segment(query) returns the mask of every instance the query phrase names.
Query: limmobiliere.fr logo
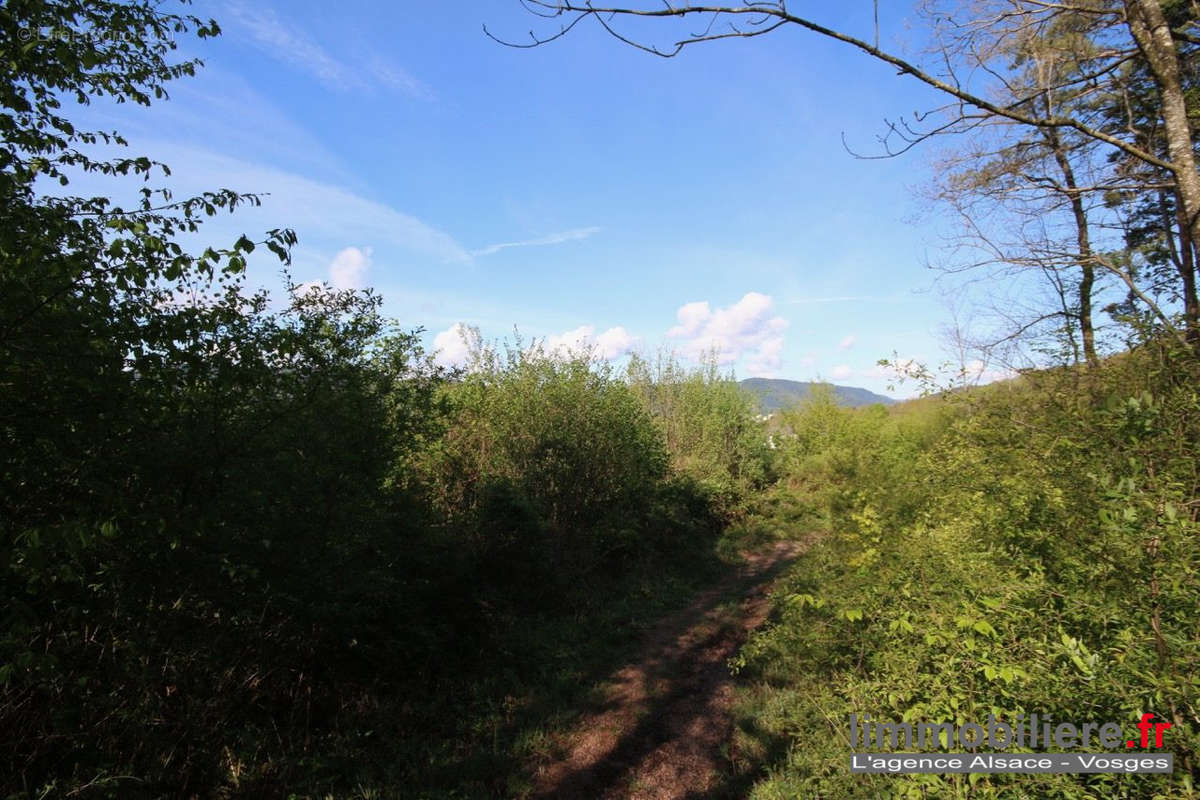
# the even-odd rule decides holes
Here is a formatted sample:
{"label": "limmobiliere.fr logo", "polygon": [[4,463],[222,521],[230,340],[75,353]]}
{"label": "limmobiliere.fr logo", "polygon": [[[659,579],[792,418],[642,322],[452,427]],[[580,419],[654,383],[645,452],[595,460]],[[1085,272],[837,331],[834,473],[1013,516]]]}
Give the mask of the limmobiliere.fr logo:
{"label": "limmobiliere.fr logo", "polygon": [[[1127,738],[1121,725],[1115,721],[1074,723],[1066,721],[1055,722],[1048,716],[1018,714],[1008,722],[989,715],[983,723],[907,722],[873,720],[869,715],[849,715],[850,772],[899,774],[969,772],[1052,773],[1164,773],[1173,771],[1173,753],[1128,753],[1134,747],[1150,750],[1164,747],[1164,735],[1173,725],[1147,711],[1133,726],[1139,732],[1136,738]],[[1054,747],[1060,751],[1081,749],[1085,752],[1023,752]],[[952,750],[957,747],[969,752],[928,753],[932,750]],[[982,747],[997,752],[978,752]],[[873,749],[887,752],[860,752]],[[1098,747],[1107,752],[1090,751]]]}

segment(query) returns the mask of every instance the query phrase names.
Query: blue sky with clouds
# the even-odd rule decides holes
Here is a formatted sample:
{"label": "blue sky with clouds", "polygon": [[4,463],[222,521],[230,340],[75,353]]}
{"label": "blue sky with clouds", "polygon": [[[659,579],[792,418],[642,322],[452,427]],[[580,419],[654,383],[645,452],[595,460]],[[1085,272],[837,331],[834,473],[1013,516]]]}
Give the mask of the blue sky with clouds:
{"label": "blue sky with clouds", "polygon": [[[455,357],[458,324],[477,325],[488,339],[519,331],[555,344],[590,339],[607,355],[669,346],[690,357],[715,344],[740,376],[819,377],[882,391],[891,382],[875,364],[890,355],[939,362],[946,354],[939,335],[950,314],[925,263],[939,243],[912,192],[928,178],[929,150],[890,160],[856,160],[842,143],[873,153],[885,120],[935,105],[937,97],[882,64],[799,30],[697,47],[670,61],[624,47],[589,24],[551,45],[531,50],[508,49],[485,37],[482,27],[518,40],[539,23],[514,0],[421,3],[197,0],[195,13],[216,18],[225,32],[218,40],[187,42],[186,52],[208,62],[198,77],[174,84],[170,101],[148,110],[92,105],[87,114],[126,133],[135,149],[170,163],[177,194],[221,187],[272,194],[261,207],[212,224],[204,235],[216,239],[290,226],[299,234],[293,277],[378,288],[391,316],[427,329],[426,342]],[[871,1],[849,0],[819,12],[830,24],[871,37]],[[899,49],[915,47],[904,9],[884,3],[880,39]]]}

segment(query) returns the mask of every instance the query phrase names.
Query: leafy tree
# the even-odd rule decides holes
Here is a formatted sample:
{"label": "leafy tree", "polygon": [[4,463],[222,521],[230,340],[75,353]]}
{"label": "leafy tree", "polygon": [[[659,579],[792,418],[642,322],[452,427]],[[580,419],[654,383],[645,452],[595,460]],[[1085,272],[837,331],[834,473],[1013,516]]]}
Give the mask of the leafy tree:
{"label": "leafy tree", "polygon": [[[177,292],[211,291],[232,303],[230,291],[207,282],[217,275],[223,284],[241,273],[254,243],[244,235],[230,247],[191,256],[173,240],[179,233],[196,231],[203,217],[258,198],[222,191],[177,201],[166,191],[142,187],[139,207],[126,210],[104,198],[49,195],[53,185],[66,187],[77,172],[138,176],[147,182],[160,166],[143,157],[98,159],[90,153],[97,144],[127,144],[117,133],[79,130],[62,112],[63,103],[88,104],[94,96],[144,104],[166,96],[165,84],[195,71],[198,61],[171,62],[175,36],[193,31],[202,38],[218,33],[215,23],[160,11],[158,3],[44,1],[6,3],[0,12],[4,41],[0,157],[0,294],[3,313],[0,340],[4,393],[0,415],[6,440],[5,495],[24,495],[14,506],[18,518],[33,520],[57,515],[56,507],[64,498],[93,498],[106,492],[81,482],[80,471],[98,455],[90,449],[125,433],[118,420],[133,376],[149,377],[166,356],[183,351],[201,314],[197,309],[171,309]],[[294,236],[288,231],[272,231],[265,244],[285,260]]]}
{"label": "leafy tree", "polygon": [[[400,333],[379,315],[377,296],[290,288],[282,310],[272,311],[266,294],[245,289],[246,256],[262,245],[286,263],[295,235],[283,229],[191,255],[177,242],[181,234],[197,232],[204,218],[259,199],[223,190],[181,200],[151,185],[170,170],[143,157],[99,157],[94,154],[127,143],[116,133],[80,130],[65,109],[99,99],[146,104],[166,98],[166,84],[196,71],[198,60],[172,61],[178,35],[215,36],[217,24],[165,11],[158,2],[16,1],[0,6],[0,99],[0,543],[4,615],[0,625],[0,787],[4,794],[203,795],[231,782],[254,795],[271,786],[319,779],[320,765],[300,758],[316,748],[332,754],[338,724],[415,642],[403,610],[413,599],[403,570],[421,513],[402,486],[415,445],[436,433],[435,372],[424,361],[414,334]],[[64,195],[77,175],[88,172],[142,180],[140,202],[124,209],[106,198]]]}

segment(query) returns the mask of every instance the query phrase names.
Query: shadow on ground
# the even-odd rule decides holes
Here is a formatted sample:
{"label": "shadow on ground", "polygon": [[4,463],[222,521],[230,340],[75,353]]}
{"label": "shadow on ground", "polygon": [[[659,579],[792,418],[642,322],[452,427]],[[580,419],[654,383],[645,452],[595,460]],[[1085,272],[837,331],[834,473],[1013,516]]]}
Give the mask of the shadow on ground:
{"label": "shadow on ground", "polygon": [[[751,631],[763,623],[769,611],[768,591],[775,580],[802,548],[797,542],[787,542],[750,556],[739,571],[697,598],[688,608],[664,621],[650,633],[638,660],[614,674],[605,700],[589,709],[567,738],[565,757],[538,769],[533,798],[724,798],[744,796],[757,776],[732,774],[728,751],[733,729],[731,710],[735,685],[726,665]],[[773,750],[786,745],[774,741],[769,746]]]}

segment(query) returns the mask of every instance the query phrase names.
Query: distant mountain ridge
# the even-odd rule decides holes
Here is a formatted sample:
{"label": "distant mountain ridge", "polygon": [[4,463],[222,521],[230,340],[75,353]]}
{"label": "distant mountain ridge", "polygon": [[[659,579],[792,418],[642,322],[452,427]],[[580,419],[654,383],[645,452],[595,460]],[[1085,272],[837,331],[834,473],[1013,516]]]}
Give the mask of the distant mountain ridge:
{"label": "distant mountain ridge", "polygon": [[[781,379],[749,378],[739,381],[740,385],[758,397],[761,413],[768,413],[794,405],[806,399],[811,393],[813,387],[826,384]],[[830,384],[839,404],[848,407],[858,407],[876,404],[891,405],[898,401],[862,388]]]}

